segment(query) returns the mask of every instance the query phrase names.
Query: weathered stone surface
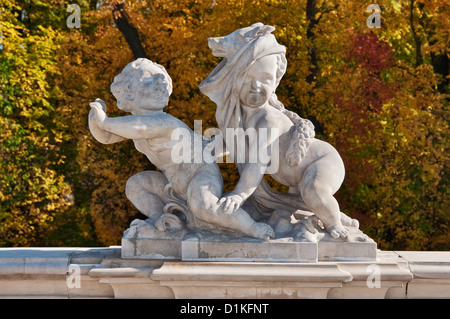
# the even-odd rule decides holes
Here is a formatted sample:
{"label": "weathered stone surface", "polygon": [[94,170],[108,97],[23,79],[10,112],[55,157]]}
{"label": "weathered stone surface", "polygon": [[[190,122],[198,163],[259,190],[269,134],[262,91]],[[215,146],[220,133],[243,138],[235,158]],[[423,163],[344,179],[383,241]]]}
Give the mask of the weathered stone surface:
{"label": "weathered stone surface", "polygon": [[236,241],[224,242],[200,241],[196,239],[182,241],[182,261],[197,261],[201,260],[220,261],[249,261],[272,262],[317,262],[317,243],[305,243],[286,240],[271,240],[266,242],[256,241]]}
{"label": "weathered stone surface", "polygon": [[172,239],[130,239],[122,238],[122,258],[150,259],[181,259],[181,247],[182,243],[180,240]]}
{"label": "weathered stone surface", "polygon": [[147,222],[136,220],[124,234],[122,241],[122,258],[174,260],[186,260],[236,261],[311,262],[335,260],[376,260],[376,243],[356,227],[347,227],[353,240],[345,241],[335,239],[324,230],[316,231],[316,240],[309,240],[302,237],[283,237],[274,239],[262,240],[230,234],[201,233],[184,229],[170,231],[157,229]]}
{"label": "weathered stone surface", "polygon": [[374,242],[358,242],[324,241],[318,241],[318,260],[321,261],[353,260],[376,260],[377,256],[377,244]]}

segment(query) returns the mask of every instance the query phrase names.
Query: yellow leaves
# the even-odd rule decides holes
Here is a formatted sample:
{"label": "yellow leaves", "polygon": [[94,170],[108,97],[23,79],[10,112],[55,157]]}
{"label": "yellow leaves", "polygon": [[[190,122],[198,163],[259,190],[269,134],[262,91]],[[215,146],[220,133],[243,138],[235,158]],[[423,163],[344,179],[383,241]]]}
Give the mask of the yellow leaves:
{"label": "yellow leaves", "polygon": [[[60,33],[49,26],[36,25],[29,30],[14,17],[10,11],[4,10],[0,16],[0,24],[3,37],[3,49],[0,54],[1,82],[2,90],[7,98],[0,101],[0,188],[2,189],[0,197],[0,211],[2,215],[2,230],[0,238],[0,245],[22,244],[27,246],[42,236],[43,232],[49,229],[53,214],[64,210],[64,197],[68,190],[66,182],[59,165],[64,158],[58,156],[62,133],[52,134],[51,131],[57,131],[61,129],[52,112],[57,95],[58,90],[54,88],[54,79],[59,74],[55,64],[56,51],[59,47]],[[22,236],[15,236],[18,232]]]}
{"label": "yellow leaves", "polygon": [[[358,1],[341,1],[337,7],[334,1],[317,1],[317,17],[321,17],[315,29],[319,72],[315,84],[305,82],[310,64],[307,47],[305,9],[307,0],[245,1],[212,1],[208,0],[190,1],[161,0],[149,1],[127,0],[126,7],[130,20],[137,29],[149,58],[165,66],[174,81],[174,91],[166,111],[193,127],[193,120],[202,119],[204,129],[216,126],[214,115],[215,105],[199,92],[198,86],[220,60],[213,57],[207,44],[207,37],[223,35],[258,21],[276,26],[276,38],[287,47],[288,69],[277,91],[278,96],[288,109],[299,112],[306,118],[314,115],[324,132],[320,137],[332,142],[343,156],[348,170],[342,197],[350,212],[359,212],[377,221],[380,232],[395,233],[394,221],[403,224],[401,212],[428,213],[430,205],[443,206],[442,177],[449,161],[448,142],[448,125],[442,97],[433,89],[438,82],[431,66],[413,67],[415,48],[411,38],[407,9],[409,1],[384,0],[378,3],[383,7],[382,28],[376,31],[380,39],[386,39],[395,50],[396,65],[379,78],[392,85],[395,94],[384,102],[379,113],[360,109],[368,97],[362,93],[364,68],[351,62],[346,55],[351,45],[353,35],[367,33],[365,3]],[[20,216],[13,221],[22,234],[39,231],[56,213],[77,215],[94,221],[97,235],[104,244],[117,244],[132,215],[137,213],[124,194],[125,181],[136,172],[154,168],[129,142],[109,146],[101,145],[92,139],[86,124],[90,101],[98,97],[105,100],[111,116],[121,115],[109,90],[112,80],[133,57],[128,45],[117,28],[111,25],[111,10],[108,1],[97,10],[83,10],[82,17],[88,27],[70,31],[39,25],[22,37],[12,15],[0,14],[3,46],[1,56],[13,62],[7,83],[0,83],[2,93],[7,85],[20,89],[22,94],[13,107],[25,120],[21,124],[33,125],[33,131],[19,134],[16,122],[10,123],[0,115],[0,161],[5,154],[16,160],[5,168],[9,175],[23,178],[12,186],[15,197],[0,187],[0,202],[15,200],[23,206],[8,208],[12,215]],[[427,11],[424,16],[430,28],[424,39],[423,54],[441,53],[450,46],[448,10],[442,10],[442,1],[423,0]],[[78,185],[77,201],[86,207],[75,207],[71,214],[66,210],[67,200],[72,191],[61,174],[61,167]],[[227,190],[231,190],[239,178],[234,165],[221,166]],[[67,126],[53,123],[51,129],[38,120],[42,117],[52,118],[57,114],[71,123]],[[335,101],[338,95],[342,104],[355,103],[353,114]],[[72,148],[74,154],[61,152],[60,147]],[[38,221],[31,226],[25,215]],[[49,92],[56,88],[62,92],[59,96]],[[40,150],[33,154],[32,146]],[[402,230],[391,236],[400,236]],[[33,165],[41,167],[34,171]]]}

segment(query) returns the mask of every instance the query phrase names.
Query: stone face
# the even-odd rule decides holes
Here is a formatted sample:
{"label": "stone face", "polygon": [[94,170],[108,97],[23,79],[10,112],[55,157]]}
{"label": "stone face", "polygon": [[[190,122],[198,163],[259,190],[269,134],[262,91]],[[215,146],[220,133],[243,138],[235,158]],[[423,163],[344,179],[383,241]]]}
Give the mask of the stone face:
{"label": "stone face", "polygon": [[122,258],[149,259],[159,259],[163,260],[172,259],[181,259],[181,242],[184,237],[186,232],[182,230],[171,233],[159,230],[144,221],[136,220],[138,221],[133,222],[131,227],[125,231],[122,240]]}
{"label": "stone face", "polygon": [[306,262],[350,260],[356,261],[377,260],[377,246],[375,242],[298,242],[290,240],[248,241],[243,240],[229,241],[217,241],[199,240],[198,238],[185,240],[179,239],[136,239],[122,238],[122,258],[149,259],[197,261],[262,261],[285,262]]}

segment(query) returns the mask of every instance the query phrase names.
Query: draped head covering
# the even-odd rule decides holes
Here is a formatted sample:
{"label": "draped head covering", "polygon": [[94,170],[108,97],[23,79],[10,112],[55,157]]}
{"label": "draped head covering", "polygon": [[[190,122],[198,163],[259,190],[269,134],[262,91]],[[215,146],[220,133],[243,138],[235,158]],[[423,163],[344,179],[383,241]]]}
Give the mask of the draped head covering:
{"label": "draped head covering", "polygon": [[229,56],[222,60],[206,79],[199,86],[201,92],[210,98],[217,105],[216,114],[216,120],[219,126],[222,131],[227,128],[233,128],[242,127],[241,116],[240,97],[240,92],[246,78],[248,70],[259,59],[269,55],[278,54],[280,59],[280,66],[276,85],[278,85],[280,80],[286,69],[287,62],[285,56],[286,48],[278,43],[272,32],[274,28],[270,26],[266,26],[261,23],[256,23],[249,27],[238,30],[225,37],[222,37],[223,41],[233,42],[232,48],[229,48],[227,53]]}
{"label": "draped head covering", "polygon": [[[238,30],[224,37],[216,38],[210,38],[210,47],[219,51],[225,57],[199,86],[200,91],[217,104],[216,119],[223,136],[227,128],[243,128],[240,98],[240,92],[251,66],[257,61],[263,57],[276,54],[278,59],[278,68],[276,85],[277,87],[286,70],[287,62],[285,56],[286,48],[278,43],[272,32],[276,28],[260,23],[255,23],[249,27]],[[309,210],[299,195],[274,191],[263,178],[260,184],[253,194],[245,203],[245,209],[256,210],[257,213],[265,215],[276,209],[281,209],[293,212],[299,210]],[[275,92],[269,100],[269,104],[281,111],[285,110],[283,105],[278,101]],[[244,164],[236,163],[239,172],[243,170]],[[233,156],[236,156],[236,152],[232,151]]]}

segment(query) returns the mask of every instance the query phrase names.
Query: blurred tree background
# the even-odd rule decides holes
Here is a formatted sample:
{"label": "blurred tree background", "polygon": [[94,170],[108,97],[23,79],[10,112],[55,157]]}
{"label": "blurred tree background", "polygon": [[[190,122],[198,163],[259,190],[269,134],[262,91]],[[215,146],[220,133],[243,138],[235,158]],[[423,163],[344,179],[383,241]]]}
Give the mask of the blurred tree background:
{"label": "blurred tree background", "polygon": [[[115,75],[137,57],[146,57],[165,66],[173,80],[174,89],[167,111],[193,127],[193,120],[203,119],[203,129],[217,127],[214,116],[216,106],[198,91],[198,85],[221,60],[212,56],[206,40],[211,36],[221,36],[256,22],[276,26],[275,36],[287,49],[288,69],[276,93],[287,108],[314,122],[318,137],[333,144],[343,157],[347,172],[344,184],[336,195],[344,212],[360,221],[362,230],[374,239],[382,250],[450,250],[449,167],[449,40],[450,18],[448,2],[441,0],[382,0],[373,1],[281,0],[264,1],[212,0],[139,0],[122,1],[0,0],[0,246],[99,246],[120,244],[122,233],[133,219],[142,217],[127,199],[124,192],[126,180],[135,173],[154,167],[144,156],[136,151],[131,141],[104,146],[92,138],[87,125],[88,103],[99,97],[107,103],[109,116],[124,115],[117,108],[109,88]],[[233,164],[220,164],[227,190],[232,189],[239,177]],[[381,9],[381,28],[369,28],[367,6],[376,2]],[[72,14],[66,10],[72,3],[80,6],[81,28],[69,28],[66,19]]]}

